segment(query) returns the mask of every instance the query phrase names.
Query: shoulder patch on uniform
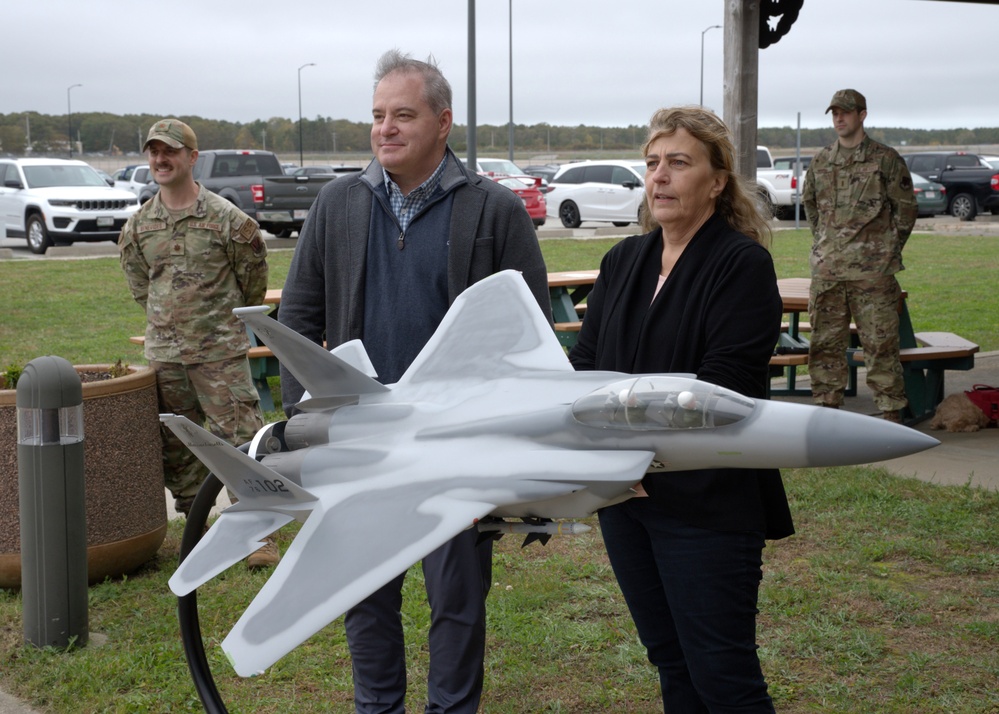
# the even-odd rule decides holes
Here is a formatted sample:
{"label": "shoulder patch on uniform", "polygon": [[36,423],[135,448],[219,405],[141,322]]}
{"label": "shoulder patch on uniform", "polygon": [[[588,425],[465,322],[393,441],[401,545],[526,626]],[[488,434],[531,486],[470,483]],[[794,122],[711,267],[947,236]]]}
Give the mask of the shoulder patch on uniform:
{"label": "shoulder patch on uniform", "polygon": [[901,180],[901,187],[906,190],[911,190],[913,186],[912,181],[910,176],[903,176]]}
{"label": "shoulder patch on uniform", "polygon": [[241,225],[238,230],[238,232],[245,240],[250,241],[257,235],[257,224],[251,219],[246,219]]}
{"label": "shoulder patch on uniform", "polygon": [[162,221],[146,223],[137,225],[136,232],[140,234],[153,231],[157,231],[165,229],[167,226],[166,222]]}

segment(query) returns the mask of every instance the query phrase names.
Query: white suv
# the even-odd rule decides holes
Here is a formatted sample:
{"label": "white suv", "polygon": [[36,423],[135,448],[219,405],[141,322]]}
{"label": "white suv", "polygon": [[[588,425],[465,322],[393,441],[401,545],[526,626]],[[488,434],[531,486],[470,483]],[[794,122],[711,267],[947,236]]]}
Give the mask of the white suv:
{"label": "white suv", "polygon": [[7,238],[24,237],[33,253],[42,254],[55,242],[93,241],[116,240],[127,219],[140,208],[138,198],[130,192],[109,187],[96,171],[83,161],[52,159],[2,159],[0,163],[0,229]]}
{"label": "white suv", "polygon": [[550,182],[547,196],[547,216],[559,218],[566,228],[577,228],[582,221],[601,221],[612,222],[616,227],[639,221],[639,211],[645,197],[644,184],[645,165],[643,161],[627,160],[600,160],[564,164]]}

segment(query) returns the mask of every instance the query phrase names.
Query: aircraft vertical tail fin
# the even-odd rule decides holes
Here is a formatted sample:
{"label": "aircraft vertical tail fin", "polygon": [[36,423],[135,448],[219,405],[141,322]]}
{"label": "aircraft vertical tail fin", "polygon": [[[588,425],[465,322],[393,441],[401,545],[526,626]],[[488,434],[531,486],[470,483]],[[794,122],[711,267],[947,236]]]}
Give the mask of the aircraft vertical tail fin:
{"label": "aircraft vertical tail fin", "polygon": [[526,369],[546,371],[573,371],[570,363],[552,328],[520,273],[512,270],[504,270],[475,283],[458,296],[429,341],[400,380],[399,385],[443,379],[493,379],[518,373]]}
{"label": "aircraft vertical tail fin", "polygon": [[[278,359],[299,381],[313,398],[349,396],[387,391],[387,387],[370,377],[370,363],[365,354],[363,359],[357,354],[364,349],[357,345],[343,352],[348,358],[341,358],[266,315],[268,306],[234,308],[233,313],[252,329],[253,333],[267,345]],[[363,367],[354,366],[360,363]]]}

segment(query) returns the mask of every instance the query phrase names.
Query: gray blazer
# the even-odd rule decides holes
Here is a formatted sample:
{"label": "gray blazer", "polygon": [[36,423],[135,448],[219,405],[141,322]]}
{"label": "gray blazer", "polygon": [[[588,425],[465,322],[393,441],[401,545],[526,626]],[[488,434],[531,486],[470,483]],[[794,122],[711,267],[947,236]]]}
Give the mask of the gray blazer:
{"label": "gray blazer", "polygon": [[[323,186],[302,229],[283,290],[279,314],[280,322],[319,344],[325,339],[328,349],[362,336],[366,258],[373,191],[383,183],[382,167],[375,158],[363,172],[343,176]],[[442,177],[441,188],[454,193],[449,230],[448,277],[449,304],[469,285],[499,271],[510,268],[521,272],[548,320],[552,321],[546,269],[534,227],[519,196],[491,180],[468,171],[448,147],[448,161]],[[286,414],[299,401],[304,388],[281,366],[282,396]]]}

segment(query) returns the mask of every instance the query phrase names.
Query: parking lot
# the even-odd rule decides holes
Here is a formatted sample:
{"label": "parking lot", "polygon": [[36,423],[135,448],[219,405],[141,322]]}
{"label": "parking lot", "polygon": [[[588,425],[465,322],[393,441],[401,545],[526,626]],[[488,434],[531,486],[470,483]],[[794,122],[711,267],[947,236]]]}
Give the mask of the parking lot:
{"label": "parking lot", "polygon": [[[87,243],[79,242],[69,246],[54,246],[44,255],[35,255],[28,249],[26,241],[22,239],[0,238],[0,259],[60,259],[98,257],[117,255],[117,245],[111,241]],[[999,235],[999,216],[987,214],[978,216],[974,222],[963,222],[946,215],[918,219],[915,232],[936,232],[944,234],[961,233],[971,235]],[[585,239],[630,235],[641,231],[636,223],[625,227],[615,227],[608,223],[585,222],[577,229],[563,228],[557,219],[549,218],[545,225],[536,230],[540,239],[563,238]],[[265,232],[264,237],[269,249],[293,249],[296,243],[296,239],[282,239]],[[795,221],[773,221],[773,227],[778,230],[795,228]],[[799,224],[801,228],[808,228],[802,216]]]}

